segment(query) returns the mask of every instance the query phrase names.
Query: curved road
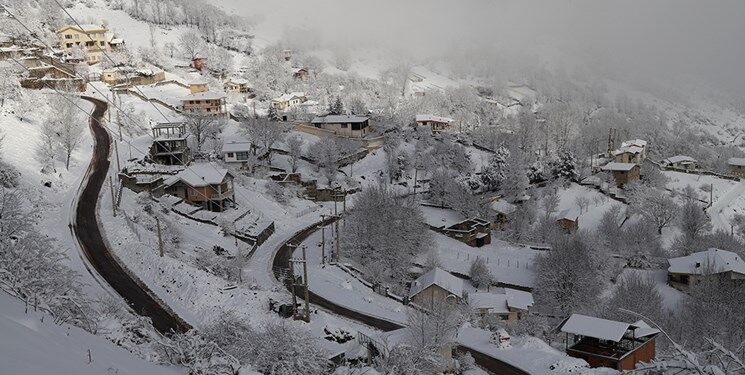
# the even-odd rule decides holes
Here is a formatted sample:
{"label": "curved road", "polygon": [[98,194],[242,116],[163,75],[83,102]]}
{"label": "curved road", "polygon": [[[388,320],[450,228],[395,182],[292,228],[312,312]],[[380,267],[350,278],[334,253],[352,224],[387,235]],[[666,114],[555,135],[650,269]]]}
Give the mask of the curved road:
{"label": "curved road", "polygon": [[[322,225],[328,225],[334,222],[336,218],[329,218],[324,221],[320,221],[296,233],[282,244],[277,250],[274,257],[272,266],[276,280],[282,281],[283,275],[289,272],[289,261],[296,246],[306,239]],[[403,328],[400,324],[364,314],[360,312],[348,309],[318,295],[309,290],[309,298],[310,302],[334,313],[376,328],[385,331],[390,331]],[[494,374],[507,375],[528,375],[528,373],[514,366],[487,355],[474,349],[460,345],[456,349],[461,352],[470,352],[477,364]],[[292,291],[291,286],[286,283],[287,290]],[[302,292],[297,289],[297,295],[302,296]]]}
{"label": "curved road", "polygon": [[107,109],[106,102],[88,97],[82,98],[92,103],[95,107],[90,119],[89,125],[94,138],[94,149],[89,167],[83,180],[85,184],[79,194],[72,224],[72,230],[78,242],[88,261],[103,278],[118,294],[122,296],[137,313],[151,318],[154,326],[160,333],[181,332],[188,331],[192,327],[170,310],[165,304],[158,300],[150,290],[140,281],[129,274],[118,262],[108,249],[98,226],[96,210],[100,191],[104,184],[109,169],[110,137],[102,122],[103,116]]}

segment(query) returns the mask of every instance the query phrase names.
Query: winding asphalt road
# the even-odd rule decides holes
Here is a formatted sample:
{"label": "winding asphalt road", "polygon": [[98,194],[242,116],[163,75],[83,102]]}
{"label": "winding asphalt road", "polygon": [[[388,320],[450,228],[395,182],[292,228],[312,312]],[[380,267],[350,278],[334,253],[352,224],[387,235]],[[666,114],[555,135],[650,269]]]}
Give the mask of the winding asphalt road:
{"label": "winding asphalt road", "polygon": [[191,326],[170,310],[165,304],[158,300],[150,290],[139,280],[128,273],[112,254],[105,242],[98,226],[96,210],[100,191],[104,184],[109,169],[110,137],[102,122],[103,116],[107,109],[106,102],[88,97],[82,97],[94,105],[94,110],[91,115],[89,125],[94,138],[94,148],[92,158],[84,179],[84,183],[78,197],[71,229],[88,261],[93,267],[114,290],[125,299],[135,312],[151,318],[154,326],[160,333],[183,332],[190,330]]}
{"label": "winding asphalt road", "polygon": [[[96,209],[100,191],[106,179],[109,168],[110,138],[108,133],[101,122],[108,105],[103,101],[85,96],[84,99],[94,104],[95,108],[91,116],[89,125],[94,137],[95,143],[92,159],[84,179],[85,183],[79,193],[72,230],[89,262],[111,287],[126,300],[137,313],[151,318],[155,328],[162,333],[183,332],[190,330],[191,326],[179,317],[164,303],[156,298],[152,292],[140,281],[128,273],[118,262],[107,247],[99,228],[96,215]],[[309,297],[312,303],[340,315],[385,331],[391,331],[403,327],[399,324],[351,310],[310,292]],[[295,245],[300,243],[318,229],[320,221],[296,233],[279,247],[273,259],[273,267],[276,277],[279,281],[284,270],[289,270],[289,260]],[[471,352],[477,364],[495,374],[516,375],[528,375],[525,371],[470,348],[459,345],[458,350]],[[324,225],[330,224],[335,219],[331,218],[325,220]]]}
{"label": "winding asphalt road", "polygon": [[[289,272],[289,261],[296,246],[305,240],[321,226],[325,226],[334,222],[336,218],[329,218],[324,221],[320,221],[296,233],[279,247],[275,254],[272,266],[276,278],[281,282],[284,275]],[[318,295],[309,290],[309,298],[310,302],[334,313],[376,328],[385,331],[390,331],[403,328],[400,324],[348,309]],[[487,355],[472,348],[460,345],[456,348],[460,352],[470,352],[476,363],[493,374],[506,375],[528,375],[528,373],[514,366]],[[297,295],[302,296],[301,289],[296,289]],[[285,283],[288,290],[292,292],[291,285]]]}

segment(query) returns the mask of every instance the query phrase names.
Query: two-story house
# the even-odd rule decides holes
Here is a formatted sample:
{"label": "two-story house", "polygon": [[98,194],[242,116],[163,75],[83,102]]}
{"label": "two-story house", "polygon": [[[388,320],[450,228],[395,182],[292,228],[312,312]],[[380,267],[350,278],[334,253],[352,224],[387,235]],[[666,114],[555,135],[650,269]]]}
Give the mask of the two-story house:
{"label": "two-story house", "polygon": [[167,177],[164,181],[164,192],[181,198],[188,203],[213,211],[220,212],[232,206],[235,202],[234,193],[234,176],[227,169],[207,163],[195,163],[175,175]]}
{"label": "two-story house", "polygon": [[185,114],[192,114],[204,116],[225,116],[227,112],[226,100],[227,96],[223,93],[210,91],[206,82],[195,82],[190,84],[190,94],[182,98],[182,109]]}
{"label": "two-story house", "polygon": [[85,53],[85,61],[91,65],[101,62],[105,58],[104,53],[111,51],[109,30],[105,26],[89,24],[84,24],[80,26],[76,25],[66,25],[57,30],[58,43],[61,49],[68,53],[76,46],[81,48]]}

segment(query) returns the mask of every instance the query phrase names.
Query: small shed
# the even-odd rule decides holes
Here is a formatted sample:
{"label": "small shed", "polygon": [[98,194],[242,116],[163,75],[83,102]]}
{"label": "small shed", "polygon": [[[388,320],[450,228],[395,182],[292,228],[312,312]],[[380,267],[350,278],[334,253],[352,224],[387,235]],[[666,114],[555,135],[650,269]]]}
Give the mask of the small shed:
{"label": "small shed", "polygon": [[425,307],[448,301],[459,302],[463,297],[463,280],[456,277],[441,268],[436,267],[419,277],[411,284],[408,297],[413,302],[420,306]]}

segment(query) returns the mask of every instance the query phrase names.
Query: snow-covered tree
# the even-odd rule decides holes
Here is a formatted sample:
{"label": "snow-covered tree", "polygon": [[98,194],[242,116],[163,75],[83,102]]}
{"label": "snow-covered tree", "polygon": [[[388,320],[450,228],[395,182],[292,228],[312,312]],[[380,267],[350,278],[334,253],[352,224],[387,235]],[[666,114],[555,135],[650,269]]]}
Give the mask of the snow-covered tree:
{"label": "snow-covered tree", "polygon": [[337,172],[339,156],[334,140],[328,137],[324,137],[309,146],[307,153],[307,157],[313,160],[326,179],[329,186],[334,180]]}
{"label": "snow-covered tree", "polygon": [[642,272],[629,272],[620,278],[619,282],[608,303],[608,310],[609,314],[608,318],[612,319],[623,320],[626,314],[618,310],[621,309],[631,310],[642,314],[653,319],[662,319],[664,309],[662,297],[657,288],[656,282],[652,278],[646,277]]}
{"label": "snow-covered tree", "polygon": [[330,115],[340,115],[344,113],[344,105],[340,97],[338,96],[337,96],[333,103],[331,103],[328,110]]}
{"label": "snow-covered tree", "polygon": [[430,232],[424,222],[421,212],[415,202],[409,199],[399,197],[392,191],[380,186],[372,186],[359,193],[354,207],[348,214],[344,228],[341,235],[342,255],[349,257],[359,264],[364,264],[366,269],[378,268],[383,272],[366,275],[374,282],[393,280],[403,283],[408,277],[406,272],[413,257],[431,248],[432,244]]}
{"label": "snow-covered tree", "polygon": [[4,107],[7,99],[16,100],[20,94],[21,89],[18,77],[18,68],[14,65],[9,64],[16,64],[5,61],[2,62],[0,62],[0,107]]}
{"label": "snow-covered tree", "polygon": [[267,117],[270,121],[274,122],[278,122],[281,121],[281,118],[276,107],[272,106],[270,106],[268,110]]}
{"label": "snow-covered tree", "polygon": [[477,288],[489,287],[495,280],[488,267],[484,258],[479,257],[472,262],[470,266],[469,273],[473,286]]}
{"label": "snow-covered tree", "polygon": [[658,234],[661,234],[663,229],[673,223],[680,209],[671,197],[659,190],[646,188],[638,188],[633,191],[631,196],[630,203],[632,209],[649,219],[654,225],[657,230]]}
{"label": "snow-covered tree", "polygon": [[560,314],[565,315],[575,312],[590,311],[596,306],[601,289],[599,279],[597,262],[585,235],[576,234],[571,236],[559,238],[552,246],[552,250],[539,256],[536,261],[537,277],[535,291],[536,299],[538,303],[551,309]]}
{"label": "snow-covered tree", "polygon": [[[56,95],[50,102],[50,115],[47,121],[51,123],[57,136],[60,150],[64,152],[65,156],[65,167],[69,170],[70,159],[72,154],[80,145],[87,124],[85,119],[80,113],[78,108],[67,100]],[[69,98],[71,101],[80,101],[74,98]]]}
{"label": "snow-covered tree", "polygon": [[304,141],[301,137],[295,135],[286,138],[286,142],[288,150],[287,151],[290,158],[291,170],[293,173],[297,171],[297,166],[299,161],[302,156]]}
{"label": "snow-covered tree", "polygon": [[572,181],[577,180],[579,175],[576,169],[576,163],[574,157],[572,153],[566,150],[562,150],[559,154],[557,158],[551,164],[551,172],[553,177],[559,179],[564,179]]}

